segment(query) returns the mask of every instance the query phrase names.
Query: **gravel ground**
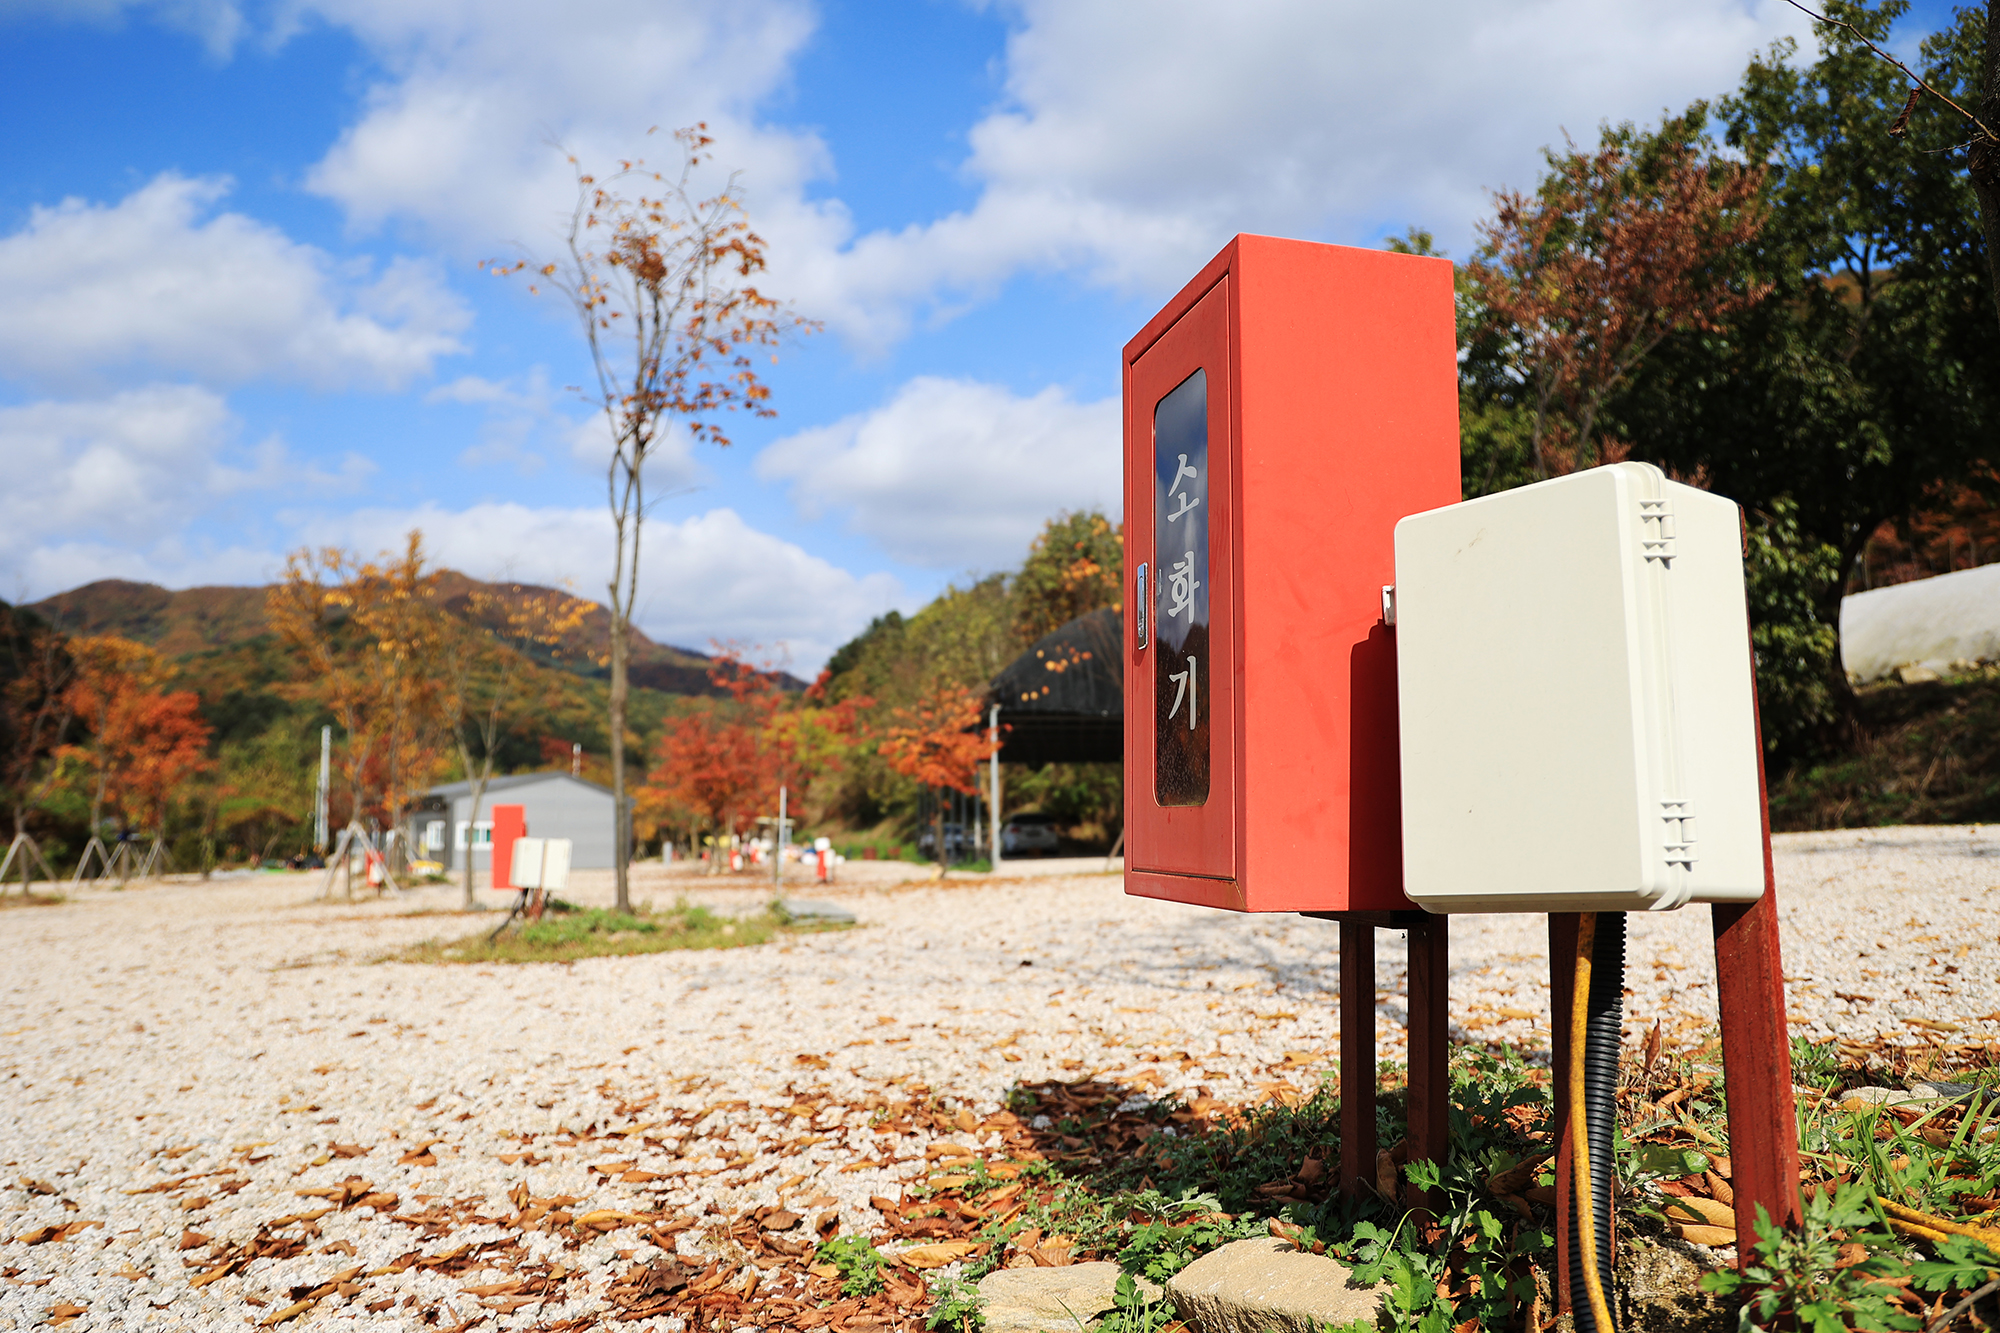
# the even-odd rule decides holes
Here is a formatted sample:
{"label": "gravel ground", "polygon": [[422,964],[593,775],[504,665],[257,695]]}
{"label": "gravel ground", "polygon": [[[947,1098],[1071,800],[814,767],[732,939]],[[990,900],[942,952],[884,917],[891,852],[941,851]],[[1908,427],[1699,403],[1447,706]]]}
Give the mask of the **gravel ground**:
{"label": "gravel ground", "polygon": [[[837,889],[807,891],[856,911],[860,927],[755,948],[528,966],[426,966],[372,961],[413,941],[464,932],[455,889],[432,888],[382,902],[316,902],[317,876],[272,875],[81,893],[65,904],[0,911],[6,1015],[0,1025],[0,1329],[63,1321],[71,1328],[237,1328],[297,1311],[288,1327],[589,1327],[616,1276],[670,1248],[694,1261],[729,1243],[717,1226],[759,1205],[838,1211],[846,1229],[879,1231],[871,1201],[922,1175],[934,1139],[993,1149],[987,1126],[1013,1082],[1097,1076],[1147,1094],[1250,1103],[1311,1086],[1335,1051],[1337,971],[1331,925],[1295,917],[1247,918],[1123,896],[1115,874],[889,883],[904,870],[875,865]],[[1777,843],[1788,995],[1794,1030],[1821,1038],[1972,1044],[2000,1038],[1993,949],[2000,929],[2000,835],[1975,826],[1784,836]],[[1452,1012],[1458,1037],[1536,1045],[1547,1038],[1546,941],[1541,917],[1462,917],[1453,922]],[[1633,918],[1628,1021],[1694,1043],[1714,1024],[1706,910]],[[755,910],[769,886],[705,881],[641,866],[637,893]],[[1401,1054],[1402,937],[1384,932],[1379,948],[1378,1034],[1385,1056]],[[960,1109],[956,1121],[876,1130],[884,1104],[926,1093]],[[543,1298],[467,1293],[534,1268]],[[569,897],[608,902],[608,875],[582,875]],[[630,1327],[679,1328],[664,1315]]]}

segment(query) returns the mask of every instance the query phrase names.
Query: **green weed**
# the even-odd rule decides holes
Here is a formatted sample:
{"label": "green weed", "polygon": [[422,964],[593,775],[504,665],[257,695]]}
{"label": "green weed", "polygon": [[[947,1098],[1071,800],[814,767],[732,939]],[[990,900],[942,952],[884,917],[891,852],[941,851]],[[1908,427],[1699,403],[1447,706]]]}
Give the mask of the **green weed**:
{"label": "green weed", "polygon": [[838,1270],[844,1295],[851,1297],[865,1297],[881,1291],[886,1283],[883,1274],[885,1259],[866,1236],[846,1235],[819,1244],[814,1256],[816,1261],[833,1265]]}
{"label": "green weed", "polygon": [[983,1327],[983,1303],[975,1283],[966,1279],[941,1276],[933,1281],[929,1289],[931,1301],[925,1316],[925,1328],[939,1332],[968,1333]]}
{"label": "green weed", "polygon": [[[1798,1229],[1778,1229],[1760,1207],[1752,1261],[1739,1272],[1727,1270],[1704,1275],[1702,1289],[1742,1302],[1742,1326],[1747,1333],[1795,1327],[1813,1333],[1845,1333],[1848,1329],[1915,1330],[1923,1323],[1903,1313],[1893,1298],[1896,1290],[1881,1281],[1903,1275],[1906,1267],[1895,1254],[1896,1239],[1883,1223],[1865,1187],[1849,1184],[1829,1196],[1816,1193],[1807,1201],[1803,1223]],[[1864,1247],[1865,1257],[1842,1251],[1849,1244]]]}

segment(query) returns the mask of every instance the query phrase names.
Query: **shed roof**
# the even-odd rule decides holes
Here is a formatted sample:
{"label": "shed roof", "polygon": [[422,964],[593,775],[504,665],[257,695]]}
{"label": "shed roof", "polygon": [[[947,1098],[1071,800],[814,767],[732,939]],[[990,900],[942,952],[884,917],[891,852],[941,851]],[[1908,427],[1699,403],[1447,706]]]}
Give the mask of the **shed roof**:
{"label": "shed roof", "polygon": [[[486,785],[484,795],[489,795],[530,785],[556,782],[571,783],[609,798],[613,795],[611,789],[561,771],[545,771],[533,773],[502,776],[490,779]],[[429,787],[426,794],[449,798],[468,796],[473,788],[469,780]]]}

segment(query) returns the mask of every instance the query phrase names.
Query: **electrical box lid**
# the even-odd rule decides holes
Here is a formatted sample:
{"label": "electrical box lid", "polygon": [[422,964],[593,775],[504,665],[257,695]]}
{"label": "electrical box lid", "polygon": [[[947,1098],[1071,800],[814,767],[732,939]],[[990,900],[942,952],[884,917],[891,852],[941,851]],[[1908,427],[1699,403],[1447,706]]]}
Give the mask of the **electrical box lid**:
{"label": "electrical box lid", "polygon": [[1693,901],[1749,901],[1764,891],[1762,800],[1738,508],[1733,502],[1673,481],[1649,464],[1621,463],[1407,517],[1396,526],[1394,598],[1406,892],[1422,907],[1439,912],[1665,910]]}

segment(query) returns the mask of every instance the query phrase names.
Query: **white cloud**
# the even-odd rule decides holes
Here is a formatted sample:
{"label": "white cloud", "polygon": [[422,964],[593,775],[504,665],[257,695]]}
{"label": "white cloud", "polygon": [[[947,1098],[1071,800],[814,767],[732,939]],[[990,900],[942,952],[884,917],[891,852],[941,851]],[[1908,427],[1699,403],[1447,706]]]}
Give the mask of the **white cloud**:
{"label": "white cloud", "polygon": [[1462,255],[1493,187],[1532,186],[1541,166],[1538,150],[1569,132],[1589,140],[1602,120],[1647,120],[1734,87],[1751,52],[1786,34],[1809,40],[1809,23],[1779,0],[1694,0],[1668,7],[1644,1],[1544,0],[1504,5],[1458,0],[1416,6],[1286,0],[1248,6],[1217,0],[1166,0],[1137,11],[1118,0],[1014,0],[1018,25],[1006,45],[1006,102],[971,128],[964,173],[981,188],[973,207],[936,220],[849,239],[836,212],[801,207],[762,222],[779,246],[777,268],[806,307],[869,346],[887,345],[924,311],[982,297],[1021,270],[1074,271],[1116,290],[1157,297],[1173,290],[1237,231],[1255,231],[1373,245],[1384,226],[1426,225]]}
{"label": "white cloud", "polygon": [[248,26],[238,5],[229,0],[107,0],[8,0],[0,6],[0,15],[40,13],[112,28],[121,24],[128,10],[150,9],[164,26],[187,33],[199,40],[213,58],[226,58],[245,34]]}
{"label": "white cloud", "polygon": [[[576,197],[571,169],[548,142],[553,135],[595,170],[638,153],[656,165],[677,164],[677,149],[665,130],[706,120],[727,144],[733,162],[795,187],[821,154],[812,137],[756,128],[751,109],[788,77],[791,60],[813,31],[812,7],[801,0],[577,0],[558,15],[534,0],[311,0],[299,8],[352,31],[390,72],[367,96],[365,111],[310,173],[309,187],[339,202],[356,225],[370,228],[395,217],[421,220],[455,248],[484,258],[516,243],[539,255],[553,248]],[[649,125],[663,127],[650,141],[642,138]]]}
{"label": "white cloud", "polygon": [[[901,582],[886,574],[857,576],[789,542],[753,528],[731,509],[721,508],[678,522],[654,519],[645,526],[637,624],[655,640],[705,651],[711,639],[782,648],[792,670],[808,675],[874,616],[909,602]],[[302,523],[303,541],[349,545],[369,552],[397,547],[412,527],[421,529],[434,562],[482,579],[508,579],[569,588],[582,597],[605,600],[612,540],[608,516],[599,508],[536,508],[515,503],[485,503],[457,511],[430,504],[411,510],[370,509],[339,516],[315,516]]]}
{"label": "white cloud", "polygon": [[298,10],[351,30],[387,70],[354,123],[311,172],[310,187],[338,202],[358,227],[415,219],[462,253],[550,252],[575,196],[568,169],[545,142],[553,133],[593,168],[641,150],[657,163],[674,159],[671,142],[640,143],[640,128],[710,121],[726,166],[741,170],[755,220],[772,245],[773,284],[866,351],[889,347],[920,320],[949,317],[1025,271],[1070,272],[1122,292],[1163,296],[1238,230],[1374,244],[1384,226],[1427,225],[1462,254],[1491,187],[1532,185],[1542,147],[1568,129],[1586,139],[1603,119],[1648,119],[1733,86],[1749,54],[1780,35],[1810,37],[1807,20],[1779,0],[1694,0],[1667,7],[1640,0],[1539,0],[1500,6],[1457,0],[1422,6],[1291,0],[1248,6],[1217,0],[1162,0],[1142,12],[1112,0],[1011,0],[1003,101],[970,128],[962,173],[980,192],[970,209],[859,235],[841,201],[806,197],[835,167],[819,137],[760,115],[814,29],[806,0],[581,0],[555,25],[532,0],[311,0]]}
{"label": "white cloud", "polygon": [[208,558],[179,538],[191,519],[240,493],[276,485],[301,475],[280,443],[270,439],[244,449],[233,444],[239,425],[220,396],[191,386],[154,386],[121,392],[94,402],[42,402],[0,408],[0,459],[6,460],[6,521],[0,524],[0,571],[10,587],[47,593],[101,577],[156,578],[154,568],[181,570],[187,561]]}
{"label": "white cloud", "polygon": [[129,371],[191,375],[225,384],[272,376],[326,388],[354,384],[393,387],[429,372],[435,359],[463,350],[458,338],[470,315],[429,263],[397,258],[375,276],[238,213],[209,213],[229,187],[222,179],[194,180],[168,172],[110,207],[76,199],[33,209],[25,228],[0,240],[0,367],[13,379],[57,387],[109,382]]}
{"label": "white cloud", "polygon": [[1060,509],[1098,508],[1115,515],[1122,505],[1119,405],[1115,399],[1079,405],[1054,386],[1025,399],[997,385],[919,376],[878,409],[793,435],[766,448],[755,462],[760,477],[790,480],[794,503],[809,517],[844,509],[853,528],[871,537],[896,559],[935,568],[993,568],[1018,562],[1043,522]]}

